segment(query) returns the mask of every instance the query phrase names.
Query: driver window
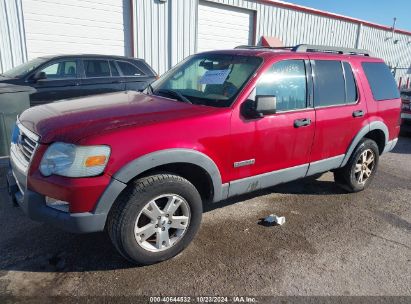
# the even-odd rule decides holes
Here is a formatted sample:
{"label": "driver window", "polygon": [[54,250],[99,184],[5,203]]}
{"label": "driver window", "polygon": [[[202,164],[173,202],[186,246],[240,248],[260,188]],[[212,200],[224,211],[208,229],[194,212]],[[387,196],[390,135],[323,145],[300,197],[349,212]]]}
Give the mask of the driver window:
{"label": "driver window", "polygon": [[306,98],[307,92],[307,88],[305,64],[304,60],[288,60],[275,63],[271,68],[262,75],[256,87],[256,95],[265,95],[276,96],[277,100],[277,111],[286,111],[290,110],[303,109],[307,107],[307,102]]}
{"label": "driver window", "polygon": [[48,79],[57,79],[72,78],[76,78],[77,76],[77,62],[73,60],[69,60],[65,61],[62,61],[54,63],[41,70],[41,72],[45,72],[47,76]]}

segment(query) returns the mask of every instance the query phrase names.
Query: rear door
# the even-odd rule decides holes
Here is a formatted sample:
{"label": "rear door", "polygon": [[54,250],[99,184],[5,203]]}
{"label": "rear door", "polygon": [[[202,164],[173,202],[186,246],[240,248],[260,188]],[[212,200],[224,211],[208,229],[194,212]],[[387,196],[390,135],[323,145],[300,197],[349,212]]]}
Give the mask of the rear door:
{"label": "rear door", "polygon": [[83,72],[81,82],[81,88],[83,96],[106,93],[121,91],[125,91],[125,84],[122,78],[119,73],[117,68],[110,60],[106,59],[98,59],[91,58],[82,60]]}
{"label": "rear door", "polygon": [[309,174],[313,174],[329,170],[340,166],[344,156],[353,139],[357,134],[367,123],[367,119],[368,115],[367,110],[366,101],[359,85],[358,76],[351,64],[347,61],[318,59],[314,55],[310,58],[313,70],[314,92],[314,105],[316,113],[316,130],[313,147],[311,155],[311,162]]}
{"label": "rear door", "polygon": [[48,78],[32,82],[32,86],[38,91],[30,95],[31,106],[43,104],[62,99],[77,97],[81,95],[79,73],[79,61],[75,58],[64,58],[66,59],[55,60],[35,72],[44,72]]}
{"label": "rear door", "polygon": [[143,62],[136,61],[116,60],[115,62],[122,76],[123,82],[124,80],[126,90],[142,91],[152,82],[155,80],[155,76],[152,70]]}

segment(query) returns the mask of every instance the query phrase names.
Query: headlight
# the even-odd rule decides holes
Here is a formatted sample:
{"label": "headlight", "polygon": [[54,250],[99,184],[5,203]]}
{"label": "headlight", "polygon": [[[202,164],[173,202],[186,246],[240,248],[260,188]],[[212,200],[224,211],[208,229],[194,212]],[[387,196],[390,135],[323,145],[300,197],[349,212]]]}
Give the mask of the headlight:
{"label": "headlight", "polygon": [[95,176],[101,174],[104,170],[107,164],[110,154],[110,147],[106,146],[77,146],[73,144],[68,144],[59,142],[55,142],[49,147],[44,155],[40,164],[40,172],[45,176],[49,176],[53,174],[69,177],[82,177]]}

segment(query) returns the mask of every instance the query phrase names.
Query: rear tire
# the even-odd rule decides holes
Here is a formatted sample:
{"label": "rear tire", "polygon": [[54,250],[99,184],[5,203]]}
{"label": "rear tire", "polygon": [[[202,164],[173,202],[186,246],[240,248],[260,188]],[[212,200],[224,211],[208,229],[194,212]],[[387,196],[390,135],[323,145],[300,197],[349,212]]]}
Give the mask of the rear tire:
{"label": "rear tire", "polygon": [[133,181],[118,198],[111,210],[108,217],[106,229],[113,244],[116,248],[127,260],[139,265],[149,265],[172,258],[186,248],[195,236],[200,226],[202,215],[202,200],[196,188],[187,180],[179,176],[171,174],[156,174]]}
{"label": "rear tire", "polygon": [[367,188],[373,179],[378,168],[379,156],[379,150],[377,144],[372,139],[363,138],[353,152],[348,162],[344,167],[334,171],[334,179],[338,186],[349,192],[358,192]]}

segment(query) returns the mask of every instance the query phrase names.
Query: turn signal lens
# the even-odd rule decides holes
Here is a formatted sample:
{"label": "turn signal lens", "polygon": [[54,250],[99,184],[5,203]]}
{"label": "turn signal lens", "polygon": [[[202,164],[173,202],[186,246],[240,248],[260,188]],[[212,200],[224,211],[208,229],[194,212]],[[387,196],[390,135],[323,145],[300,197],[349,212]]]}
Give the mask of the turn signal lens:
{"label": "turn signal lens", "polygon": [[105,155],[102,155],[98,156],[92,156],[88,157],[85,161],[85,166],[88,167],[100,166],[105,165],[107,157]]}

